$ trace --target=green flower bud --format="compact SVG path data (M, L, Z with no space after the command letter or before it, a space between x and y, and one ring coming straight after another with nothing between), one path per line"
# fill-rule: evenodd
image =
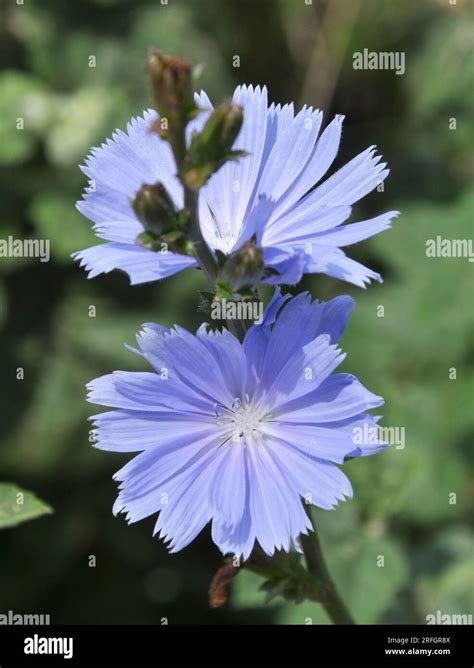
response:
M257 247L253 241L249 241L226 259L217 276L217 284L231 294L237 293L240 291L253 288L261 281L265 269L262 249Z
M161 250L162 243L158 237L152 232L148 231L144 231L138 235L135 239L135 243L143 248L148 250L157 251Z
M212 112L199 136L203 144L208 150L211 157L215 157L228 152L231 148L239 133L243 122L243 108L229 101L224 101Z
M144 184L140 189L132 200L131 205L137 217L143 226L145 230L151 232L156 235L160 235L164 232L175 228L177 224L176 210L170 196L161 182L152 185Z
M209 117L201 132L193 135L181 172L181 176L189 188L197 189L204 185L213 173L217 171L227 160L234 160L246 155L245 151L232 150L233 145L240 131L243 121L243 111L241 107L227 100L217 107Z

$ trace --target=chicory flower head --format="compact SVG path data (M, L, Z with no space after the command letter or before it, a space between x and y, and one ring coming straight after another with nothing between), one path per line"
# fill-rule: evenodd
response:
M266 272L263 282L274 284L296 284L304 273L323 273L363 287L373 279L381 281L380 275L346 256L340 248L353 244L387 229L397 212L392 211L362 222L347 224L353 204L370 192L387 177L388 170L370 146L321 183L339 150L343 117L337 115L321 134L322 112L306 106L295 116L293 104L268 106L266 87L238 86L232 100L244 109L244 123L233 147L248 152L249 156L225 164L200 191L199 216L202 233L210 249L230 254L252 239L262 251ZM150 110L129 122L126 133L118 131L99 148L93 148L82 169L92 183L76 207L94 223L96 235L107 242L75 253L74 257L88 270L90 278L117 268L126 271L132 284L155 281L197 264L192 256L170 251L162 252L143 248L135 242L143 229L134 213L130 202L142 185L162 182L178 210L184 207L183 188L176 174L176 168L169 144L149 129L159 116ZM213 106L206 94L202 92L195 99L202 112L188 125L188 141L194 130L201 129Z
M345 357L337 346L353 307L353 299L343 296L324 303L312 302L308 292L288 300L277 292L265 311L263 323L250 327L242 344L229 331L211 332L203 324L195 336L178 326L170 329L154 324L146 324L137 338L141 353L153 368L154 372L114 372L89 383L89 401L116 409L94 416L97 448L117 452L140 452L114 476L121 488L113 511L124 512L131 523L159 513L154 532L164 539L173 553L187 546L211 521L213 540L224 554L231 553L247 559L257 541L269 556L276 550L299 549L298 536L312 528L301 501L329 510L341 500L352 495L351 483L338 467L348 457L373 454L386 446L354 440L354 432L372 433L379 419L364 412L382 404L384 399L369 392L353 375L333 372Z

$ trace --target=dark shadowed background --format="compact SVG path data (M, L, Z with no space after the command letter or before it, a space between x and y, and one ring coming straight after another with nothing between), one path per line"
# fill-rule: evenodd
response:
M110 514L116 491L111 476L129 457L98 452L89 445L87 417L98 410L85 402L85 382L116 369L137 369L136 358L124 349L143 322L153 320L194 329L200 322L197 290L205 285L198 272L192 270L156 284L130 288L126 275L116 272L90 281L69 255L96 242L89 225L73 208L87 182L78 168L89 150L151 104L143 64L152 45L186 55L192 62L205 64L200 84L214 100L230 95L238 83L267 84L271 101L321 106L327 123L336 112L347 115L337 167L371 144L377 144L392 169L383 193L375 191L356 206L355 221L395 208L402 212L393 229L350 250L351 255L383 274L385 283L363 290L317 275L305 279L304 286L321 299L348 292L358 303L342 345L349 355L343 366L385 399L383 425L405 429L405 447L345 465L356 495L333 511L315 512L332 571L359 622L426 622L427 613L471 614L473 605L472 554L473 449L473 264L466 258L429 258L425 251L427 239L472 237L474 198L467 191L473 175L473 57L474 5L462 0L331 0L257 0L171 0L163 7L158 0L46 0L21 4L5 0L0 3L0 154L1 237L37 237L51 240L51 260L0 258L1 410L0 478L35 492L55 513L0 531L0 612L49 613L54 623L160 623L165 616L172 623L299 623L328 621L315 604L294 605L279 598L265 607L256 575L239 574L227 605L217 610L209 609L206 589L222 558L206 532L179 555L169 555L158 539L152 539L153 518L131 526ZM353 54L364 50L405 53L405 72L354 70ZM24 130L16 130L18 118L24 118ZM24 380L17 380L17 368L24 368ZM96 318L89 317L89 306L96 306Z

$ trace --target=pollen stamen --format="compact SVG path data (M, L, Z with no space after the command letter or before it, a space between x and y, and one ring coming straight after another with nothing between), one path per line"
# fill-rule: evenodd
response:
M264 431L264 424L271 416L259 405L252 404L249 396L247 393L243 402L240 398L235 398L231 408L219 403L215 407L217 419L217 423L226 427L226 431L233 441L240 442L249 438L261 438L265 436Z

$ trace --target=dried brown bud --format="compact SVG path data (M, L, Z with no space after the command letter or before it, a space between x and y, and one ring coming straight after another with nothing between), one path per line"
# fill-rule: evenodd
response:
M226 561L222 567L215 574L211 582L209 590L209 603L212 608L218 608L225 604L228 598L228 587L239 572L239 568L233 565L232 561Z
M181 123L185 125L198 111L194 101L191 66L185 58L179 55L163 54L159 49L154 49L151 53L147 65L147 69L153 91L155 106L161 116L169 119L169 123Z

